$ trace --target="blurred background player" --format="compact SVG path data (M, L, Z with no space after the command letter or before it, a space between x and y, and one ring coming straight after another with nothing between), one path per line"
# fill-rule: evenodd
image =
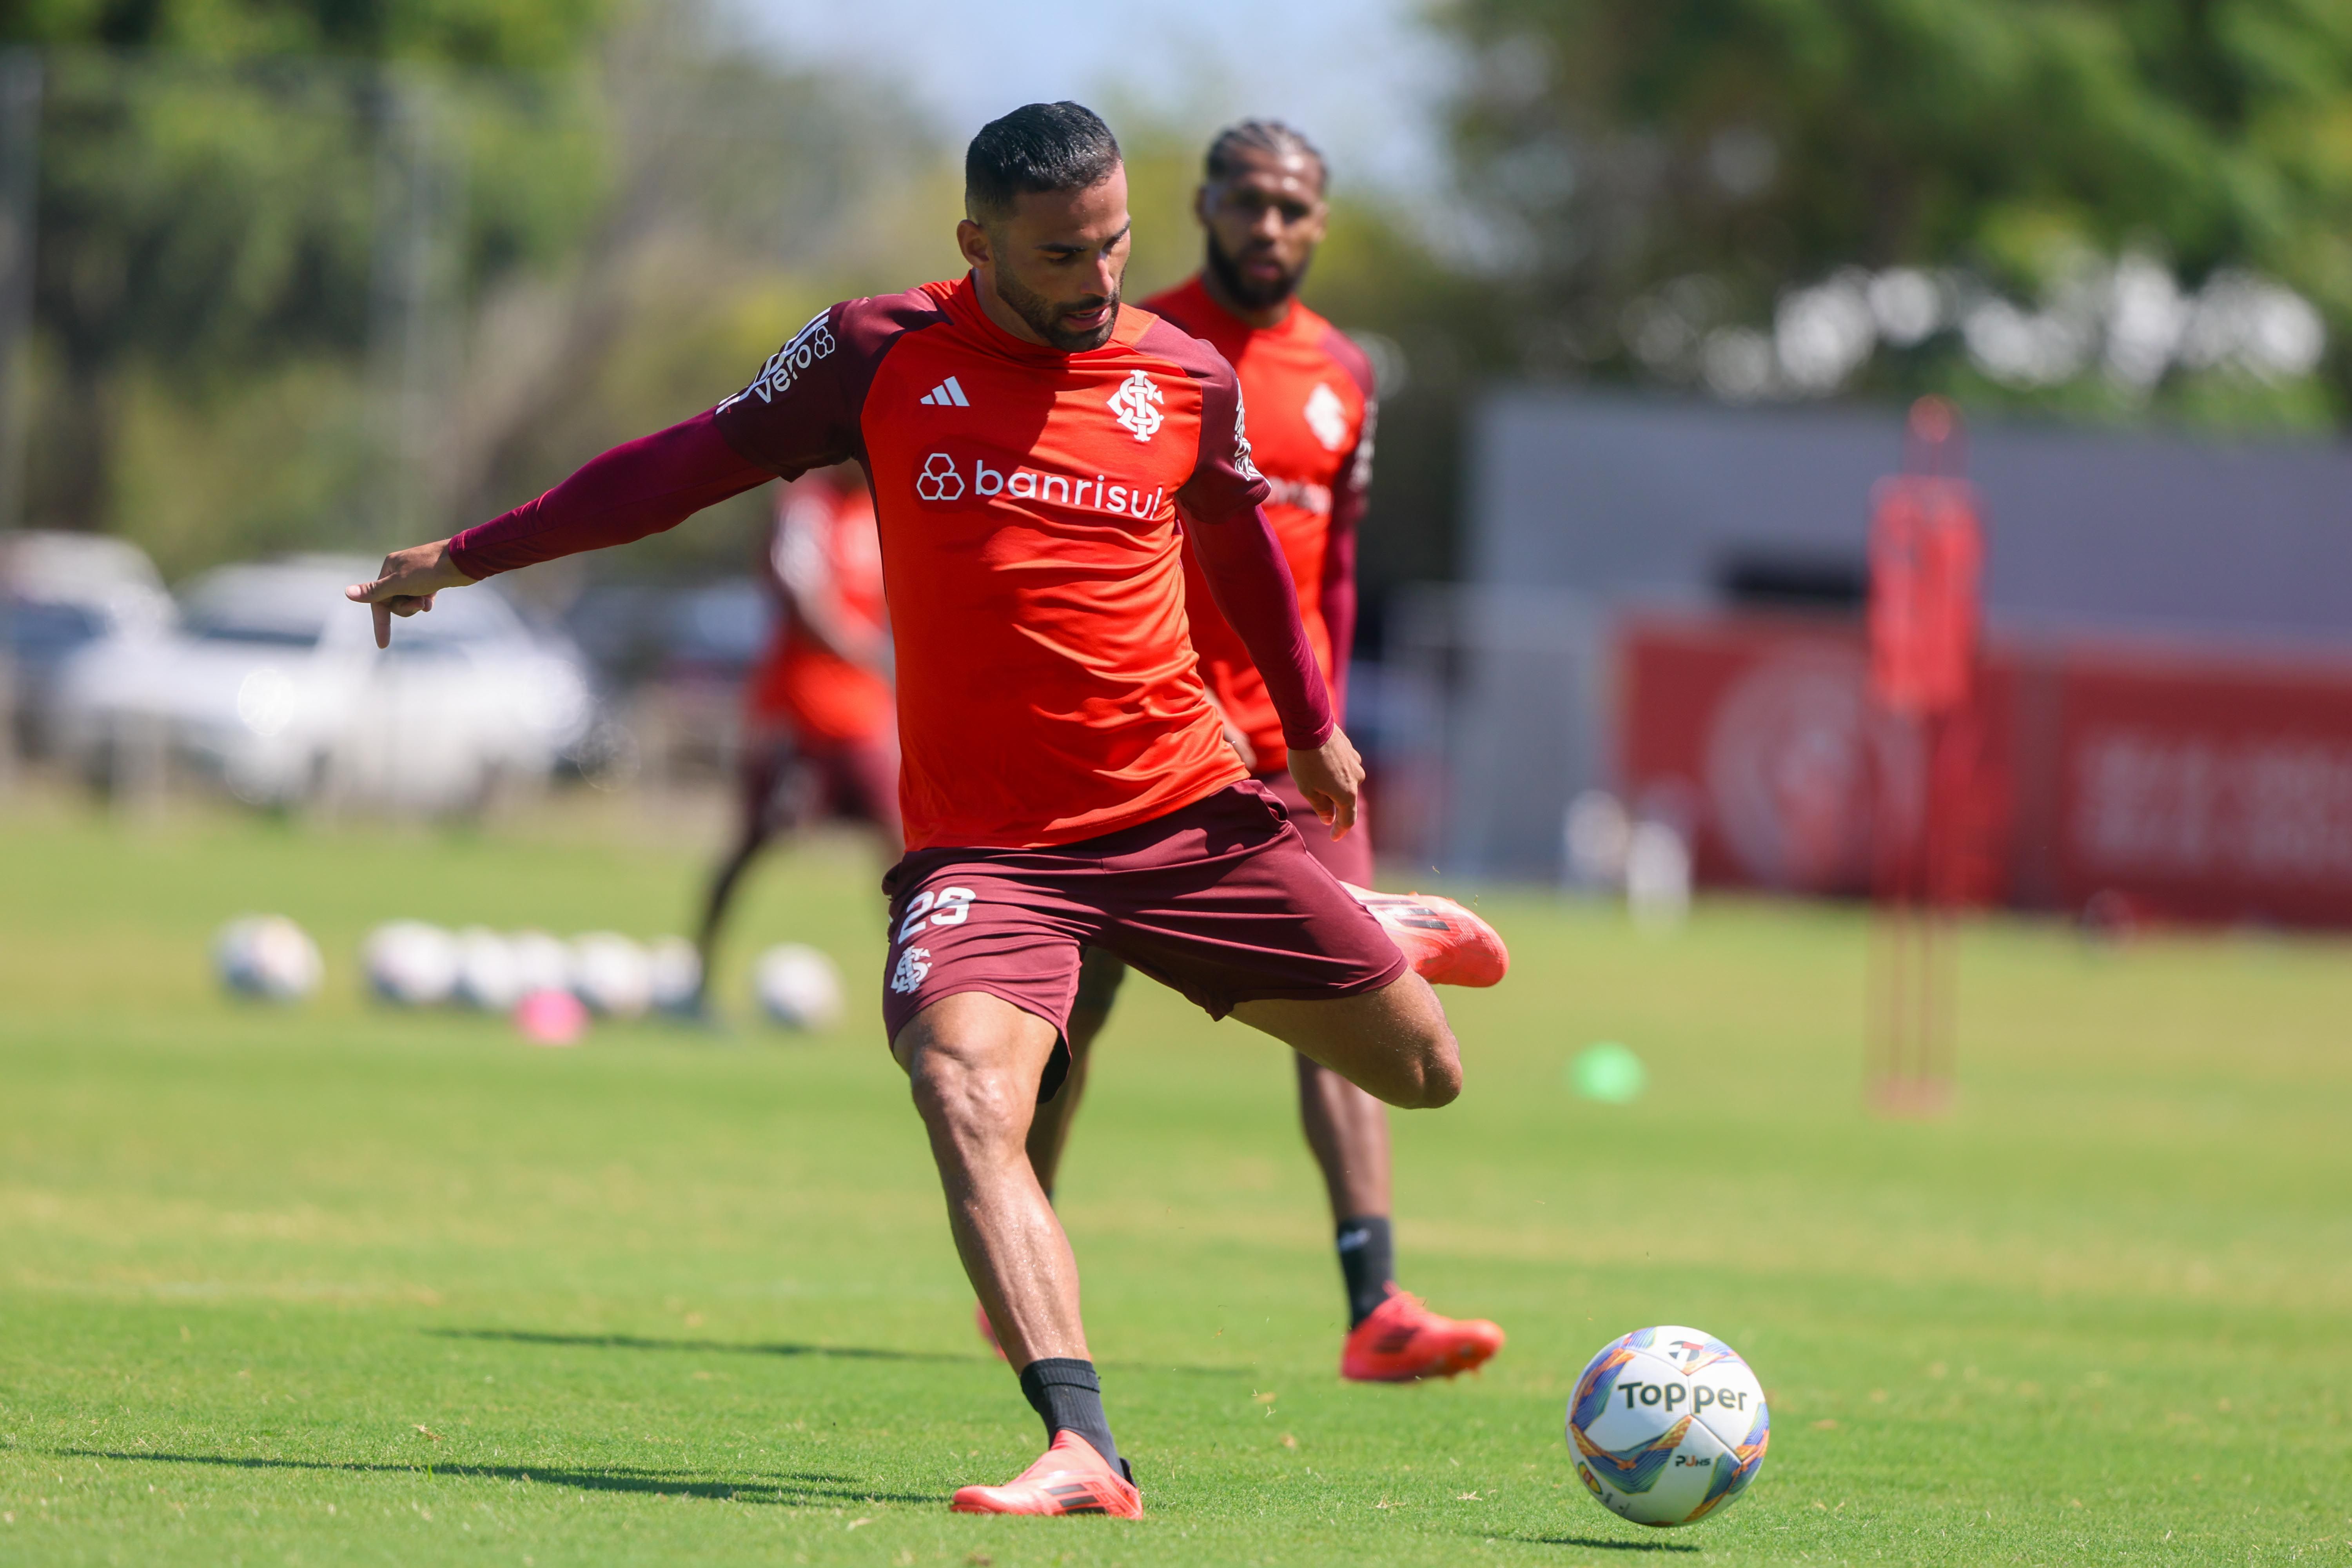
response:
M1355 625L1357 525L1365 508L1373 449L1377 391L1369 360L1339 331L1294 298L1326 229L1326 164L1318 150L1281 121L1248 120L1224 130L1210 146L1194 209L1206 236L1205 266L1192 279L1146 301L1146 308L1215 347L1238 372L1256 464L1273 489L1265 508L1286 554L1310 641L1339 713L1344 717L1348 658ZM1326 1181L1350 1312L1341 1374L1360 1381L1405 1381L1475 1369L1496 1352L1505 1336L1494 1322L1443 1318L1395 1284L1391 1216L1391 1151L1385 1106L1339 1076L1299 1055L1296 1059L1303 1129ZM1246 647L1217 607L1191 546L1186 547L1187 609L1202 672L1244 765L1282 801L1310 850L1342 883L1369 888L1373 879L1371 842L1360 818L1355 833L1334 839L1289 774L1281 721ZM1068 1031L1073 1063L1063 1092L1037 1110L1027 1145L1041 1184L1050 1194L1084 1084L1090 1046L1104 1025L1127 966L1113 954L1097 949L1087 953Z
M761 573L778 602L777 630L747 683L739 836L709 886L697 942L706 1005L719 932L741 875L773 837L829 816L871 824L890 861L903 850L898 796L898 750L889 673L890 648L876 515L860 470L846 463L811 474L781 489Z

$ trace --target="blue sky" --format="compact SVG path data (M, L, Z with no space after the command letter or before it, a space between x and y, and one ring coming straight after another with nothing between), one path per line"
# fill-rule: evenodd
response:
M1106 5L1064 0L947 4L935 0L725 0L752 35L802 62L847 62L898 79L958 142L986 120L1024 101L1077 96L1115 117L1119 102L1139 102L1181 126L1200 131L1247 112L1287 118L1326 147L1339 180L1408 193L1430 181L1439 168L1433 111L1449 79L1449 57L1418 21L1419 0L1195 0Z

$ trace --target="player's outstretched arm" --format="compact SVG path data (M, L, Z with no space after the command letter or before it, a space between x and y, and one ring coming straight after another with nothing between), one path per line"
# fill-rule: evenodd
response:
M550 491L490 521L439 542L412 547L388 555L378 580L347 588L347 598L373 606L377 646L389 647L391 618L428 611L436 592L535 563L630 542L675 526L695 512L775 477L775 471L745 459L720 433L712 413L709 412L603 453Z

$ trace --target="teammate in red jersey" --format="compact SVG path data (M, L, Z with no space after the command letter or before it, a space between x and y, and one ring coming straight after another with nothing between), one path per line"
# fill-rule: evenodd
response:
M1297 784L1332 833L1352 828L1362 765L1335 721L1250 457L1234 372L1210 347L1118 298L1129 244L1126 179L1116 140L1090 110L1066 103L1030 105L983 128L966 155L965 279L833 306L786 342L743 392L678 425L603 455L548 494L451 539L397 552L351 597L373 605L380 641L440 591L541 559L643 536L768 479L856 458L875 496L897 662L906 856L884 881L892 902L884 1021L930 1139L958 1252L1051 1438L1045 1456L1006 1487L966 1487L952 1506L971 1511L1140 1513L1140 1499L1110 1434L1081 1320L1074 1255L1024 1152L1032 1111L1067 1071L1065 1030L1084 947L1104 948L1201 1003L1272 1035L1393 1105L1439 1107L1460 1092L1459 1052L1433 994L1374 917L1313 859L1280 804L1234 760L1187 640L1178 510L1213 593L1268 684Z
M1236 370L1250 419L1253 458L1273 491L1264 508L1284 548L1309 640L1340 714L1355 616L1354 558L1371 468L1377 388L1366 356L1330 323L1294 298L1326 230L1325 160L1301 134L1281 123L1247 120L1223 132L1210 146L1194 209L1206 235L1205 267L1191 280L1148 300L1145 307L1214 346ZM1340 1368L1350 1380L1394 1382L1455 1373L1482 1365L1504 1342L1494 1322L1445 1319L1395 1285L1391 1223L1391 1156L1385 1107L1345 1079L1302 1054L1297 1059L1301 1121L1327 1185L1351 1319ZM1343 883L1364 888L1372 881L1372 856L1360 812L1358 831L1340 838L1311 831L1316 812L1289 778L1281 717L1243 638L1221 614L1196 553L1186 551L1191 635L1235 752L1287 811L1313 855ZM1027 1145L1041 1184L1050 1194L1083 1085L1089 1047L1103 1026L1127 965L1108 949L1088 952L1068 1030L1073 1066L1068 1085L1034 1121ZM1416 914L1461 921L1459 907L1431 900Z
M773 837L827 815L870 823L894 858L902 847L897 796L898 758L888 668L888 632L874 510L858 470L845 466L803 478L782 490L762 566L780 611L777 631L746 684L741 809L737 840L710 882L697 942L705 993L713 972L718 935L740 876Z

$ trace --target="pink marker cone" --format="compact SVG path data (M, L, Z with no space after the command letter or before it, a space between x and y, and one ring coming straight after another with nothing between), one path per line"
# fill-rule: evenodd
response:
M579 1043L590 1022L586 1007L568 992L550 988L532 991L520 999L511 1014L514 1026L529 1043L544 1047L567 1047Z

